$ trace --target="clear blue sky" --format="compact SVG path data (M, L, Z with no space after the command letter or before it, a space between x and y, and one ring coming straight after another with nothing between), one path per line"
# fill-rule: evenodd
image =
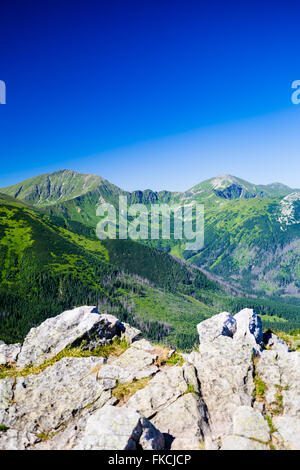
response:
M300 77L299 39L300 9L297 3L260 1L256 2L180 0L59 0L2 0L1 5L0 30L0 78L7 84L7 105L0 105L0 149L1 163L0 186L8 185L37 174L63 168L99 174L125 189L144 188L184 190L209 177L222 173L230 173L256 183L282 182L300 188L300 106L291 104L291 83Z

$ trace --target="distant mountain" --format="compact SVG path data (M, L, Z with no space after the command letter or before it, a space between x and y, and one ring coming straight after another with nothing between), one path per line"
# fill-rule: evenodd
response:
M277 183L266 185L255 185L237 177L229 175L221 175L205 181L195 186L185 193L184 193L183 198L187 197L185 196L196 198L200 197L202 199L206 197L211 198L216 197L224 199L234 199L243 198L247 199L256 198L266 198L283 197L295 191L287 186Z
M119 194L127 195L129 203L148 203L184 204L203 203L205 210L205 246L200 252L188 252L185 248L185 240L148 240L144 242L200 267L232 291L245 295L258 296L279 297L300 298L300 190L293 189L279 183L264 185L256 185L231 175L221 175L205 181L182 193L165 191L157 192L149 190L143 191L126 192L98 176L78 174L69 170L63 170L55 173L40 176L0 191L33 205L51 216L62 217L65 221L83 224L93 231L99 219L96 215L96 208L100 202L107 201L118 207Z
M109 188L118 193L119 189L102 178L98 175L84 174L80 174L70 170L62 170L34 177L22 182L1 190L2 193L6 194L39 207L51 205L64 202L84 195L97 190L100 192L100 187L105 192Z

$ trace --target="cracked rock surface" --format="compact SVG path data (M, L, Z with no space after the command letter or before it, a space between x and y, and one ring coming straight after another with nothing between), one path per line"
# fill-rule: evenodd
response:
M100 314L95 308L85 306L68 311L48 320L30 331L22 345L6 345L0 342L0 365L2 373L0 381L0 450L70 450L74 449L97 450L202 450L206 449L235 450L300 449L300 352L290 351L285 342L272 333L263 336L260 318L251 310L245 309L234 316L225 311L199 324L197 328L200 342L199 350L181 355L164 347L156 347L143 337L141 332L111 315ZM116 352L112 346L125 338L128 343Z

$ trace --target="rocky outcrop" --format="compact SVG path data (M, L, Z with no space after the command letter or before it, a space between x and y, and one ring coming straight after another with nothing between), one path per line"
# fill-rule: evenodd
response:
M75 449L78 450L91 450L95 449L102 450L136 450L139 445L145 450L149 450L154 449L158 450L164 448L164 437L151 423L136 411L107 405L90 416L87 422L85 430Z
M93 403L97 402L98 406L107 402L111 395L111 391L106 391L102 384L97 379L95 370L103 363L103 359L91 357L83 358L69 358L65 357L42 373L36 375L31 374L26 377L18 377L13 387L13 402L9 409L6 424L10 427L19 430L47 434L60 427L80 413L83 409Z
M246 309L233 316L225 311L197 325L200 342L199 350L180 355L161 346L155 346L141 336L141 332L120 321L115 316L99 314L94 307L81 307L47 320L37 328L30 331L23 345L0 345L3 355L0 384L0 450L36 449L161 450L239 449L244 450L299 449L300 435L300 352L290 351L285 342L272 333L263 334L260 319L252 310ZM121 341L122 337L127 339L127 346Z
M199 450L201 445L210 434L207 412L205 404L198 394L194 393L188 393L181 396L174 402L158 412L152 420L153 424L161 431L163 432L172 450L183 450L186 448L194 450Z
M300 419L300 351L287 352L284 350L278 351L276 347L275 350L264 350L257 364L257 372L260 378L265 385L265 400L269 410L277 415L280 414L290 417Z
M70 346L76 342L85 340L91 348L104 344L110 340L117 336L125 336L131 342L142 334L140 331L123 324L115 317L111 315L100 315L96 308L84 306L63 313L53 318L49 318L37 328L32 328L26 337L17 361L18 368L23 368L28 365L40 365L45 361L53 357L68 346Z
M246 342L256 351L260 351L260 346L263 341L263 336L262 323L260 317L251 309L244 309L235 315L234 317L237 326L236 331L234 335L234 339L239 341Z
M197 328L199 336L199 340L200 344L205 343L210 343L216 339L221 336L227 336L232 338L236 331L236 321L229 312L223 312L215 316L198 324Z
M216 442L224 436L232 433L232 417L237 408L243 405L247 406L251 406L253 399L254 388L253 377L253 369L252 350L248 346L238 342L234 342L232 338L225 336L220 336L211 343L200 344L199 353L195 352L190 355L189 360L195 366L201 386L202 397L209 411L212 439Z

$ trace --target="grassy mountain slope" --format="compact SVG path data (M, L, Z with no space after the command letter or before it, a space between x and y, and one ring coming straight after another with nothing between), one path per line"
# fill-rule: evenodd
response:
M162 315L154 318L148 307L141 308L137 299L155 298L157 292L167 305L169 295L188 319L187 331L193 331L196 323L203 319L202 306L195 308L193 302L183 295L189 296L194 295L201 297L207 292L217 291L218 287L197 270L186 266L152 248L146 247L134 242L109 241L103 243L82 233L78 224L74 232L65 227L63 219L53 219L6 195L0 195L0 338L8 342L21 341L31 327L40 323L46 318L57 314L66 309L83 304L97 304L102 311L114 313L119 317L141 327L152 339L161 340L171 335L174 342L181 330L175 317ZM180 344L185 347L191 344L192 338L186 334ZM159 272L159 276L155 276L153 268Z
M202 203L205 208L205 248L198 253L185 251L185 240L148 240L143 243L160 249L200 267L210 273L226 285L230 284L234 290L242 295L290 298L289 303L300 296L300 192L279 183L267 185L254 185L244 180L228 175L222 175L203 182L183 193L143 191L126 192L96 176L77 174L68 170L48 175L43 175L10 188L4 188L5 192L22 200L28 201L52 216L64 218L66 224L75 223L86 225L88 231L94 231L99 219L96 215L96 208L100 202L106 201L118 206L119 194L128 195L128 204L141 203L148 205L152 203L181 204Z

